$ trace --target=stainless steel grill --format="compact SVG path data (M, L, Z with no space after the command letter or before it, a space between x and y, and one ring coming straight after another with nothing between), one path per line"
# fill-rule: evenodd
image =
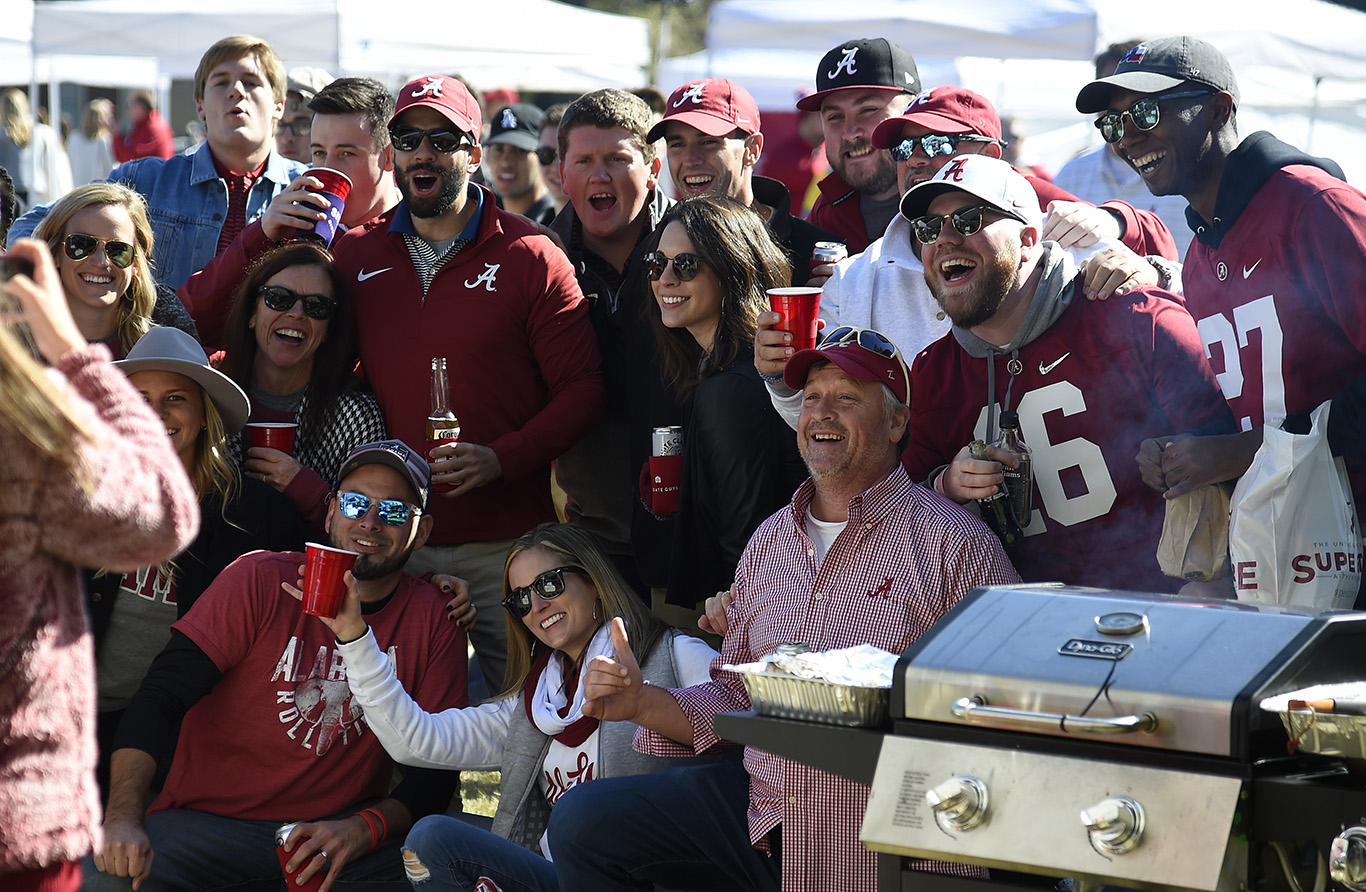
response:
M891 694L891 731L841 729L749 716L717 719L726 736L868 783L873 789L861 832L865 845L879 853L879 889L958 889L978 883L904 871L905 857L955 861L992 868L991 886L1048 886L1069 877L1074 888L1110 886L1219 892L1337 887L1366 892L1366 827L1366 770L1366 761L1289 752L1281 718L1258 708L1262 698L1318 684L1366 679L1366 614L1312 614L1259 605L1184 601L1162 596L1043 586L977 589L900 658Z

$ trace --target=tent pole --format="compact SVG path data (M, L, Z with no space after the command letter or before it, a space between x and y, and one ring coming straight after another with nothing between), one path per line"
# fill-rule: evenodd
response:
M1320 88L1323 76L1316 76L1314 80L1313 96L1308 124L1308 130L1306 142L1306 151L1313 152L1313 145L1315 125L1320 106Z

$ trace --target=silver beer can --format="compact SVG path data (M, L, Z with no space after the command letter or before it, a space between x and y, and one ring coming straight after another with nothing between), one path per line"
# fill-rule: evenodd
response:
M834 264L848 257L847 247L842 243L825 241L815 243L810 260L809 276L814 276L816 268L821 265Z
M681 455L683 451L683 428L677 425L673 426L654 427L652 433L652 456L662 456Z

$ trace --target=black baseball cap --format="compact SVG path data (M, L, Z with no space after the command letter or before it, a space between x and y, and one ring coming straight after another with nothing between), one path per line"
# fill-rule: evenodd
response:
M502 107L490 117L490 136L484 141L485 145L505 143L527 151L535 151L539 144L539 135L543 120L543 112L537 106L525 103L517 103Z
M802 111L818 112L825 97L835 91L854 88L869 90L886 90L916 94L921 88L915 61L908 51L884 38L860 38L839 45L824 54L816 74L816 91L798 100L796 107Z
M1227 58L1214 46L1197 38L1182 36L1144 42L1130 49L1118 64L1113 75L1092 81L1081 90L1076 100L1076 109L1082 113L1097 113L1108 110L1111 89L1115 87L1138 93L1159 93L1188 82L1199 84L1232 95L1235 106L1240 102L1238 84Z

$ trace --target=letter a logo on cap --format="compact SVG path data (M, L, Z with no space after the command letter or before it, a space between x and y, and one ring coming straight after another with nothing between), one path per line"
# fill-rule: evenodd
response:
M960 159L954 159L944 170L939 178L942 181L952 180L960 183L963 179L964 160Z
M858 51L859 47L852 47L844 50L844 54L834 69L826 74L827 79L833 80L838 76L842 68L850 77L856 74L855 58Z
M414 99L425 95L430 95L436 97L440 97L442 93L442 83L439 77L426 77L426 83L416 89L410 94Z
M677 108L681 106L684 101L691 101L695 104L701 104L703 100L703 91L706 83L698 83L688 84L686 89L676 102L674 102L672 107Z
M515 129L518 125L517 118L510 107L503 109L500 126L505 129Z

